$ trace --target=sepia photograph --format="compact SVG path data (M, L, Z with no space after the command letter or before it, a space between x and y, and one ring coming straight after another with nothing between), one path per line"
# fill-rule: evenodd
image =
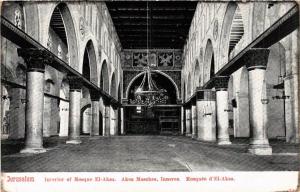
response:
M262 0L220 1L147 0L33 1L1 1L1 8L1 179L1 191L9 192L30 191L100 191L204 191L299 191L300 152L299 135L299 50L300 46L299 23L299 1L266 1Z

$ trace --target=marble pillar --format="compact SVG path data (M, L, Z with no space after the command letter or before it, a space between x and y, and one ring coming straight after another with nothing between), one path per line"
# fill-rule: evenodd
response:
M186 136L191 136L191 109L188 109L187 107L186 111L185 115L186 113L186 119L185 117L186 121L186 133L185 131Z
M227 145L231 144L229 137L229 116L228 111L229 113L228 98L228 92L227 90L229 77L225 76L214 77L214 83L216 91L216 95L217 121L217 137L218 145Z
M121 132L120 130L121 135L124 135L125 134L124 129L124 122L125 124L124 117L124 108L122 108L124 107L120 108L120 111L121 115L120 113L121 119L121 124L120 122L121 128Z
M268 61L269 49L260 49L250 49L244 56L244 61L246 65L249 72L249 94L250 116L251 139L250 141L249 152L258 155L272 155L272 149L269 144L267 133L267 107L268 101L265 80L265 73Z
M98 136L99 134L99 127L100 129L99 122L99 104L100 94L93 90L89 92L91 93L91 99L92 115L92 124L90 134L92 136Z
M19 152L22 153L42 153L47 151L43 147L43 121L44 99L44 79L45 65L50 63L52 60L51 56L44 50L37 49L33 48L28 49L18 49L18 55L22 57L27 65L26 103L25 116L25 127L26 131L25 138L25 148Z
M111 106L108 104L110 103L104 100L104 131L103 136L110 136L110 110Z
M185 111L184 107L181 107L181 129L180 134L183 135L184 135L185 125Z
M201 90L197 90L197 99L196 103L197 115L197 139L203 141L207 141L212 142L216 141L216 116L215 107L216 109L215 102L215 92L211 90L207 89L203 89Z
M197 114L196 103L192 105L191 110L191 117L192 133L192 138L196 138L197 136Z
M80 136L81 117L80 119L81 112L80 110L81 95L82 83L80 78L75 76L68 76L69 83L70 87L69 96L69 129L68 140L65 142L68 144L79 144L81 143Z

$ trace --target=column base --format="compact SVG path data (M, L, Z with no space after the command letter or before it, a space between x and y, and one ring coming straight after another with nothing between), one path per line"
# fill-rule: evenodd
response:
M219 144L217 145L231 145L232 144L230 140L228 139L230 138L225 138L227 139L218 139L217 143Z
M194 139L197 139L197 135L193 135L193 133L191 137Z
M77 140L79 139L75 140L70 140L66 141L66 144L81 144L82 143L81 140Z
M250 145L249 150L248 148L248 152L256 155L272 155L272 149L270 145Z
M207 142L216 142L216 139L202 138L197 137L196 139L200 141Z
M190 133L187 133L184 135L189 137L193 135Z
M22 153L29 153L34 154L45 153L47 150L43 148L26 148L24 149L23 149L19 152Z

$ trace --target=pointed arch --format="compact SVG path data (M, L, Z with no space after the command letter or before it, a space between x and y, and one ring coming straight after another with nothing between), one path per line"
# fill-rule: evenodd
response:
M231 52L234 48L237 43L239 42L242 37L244 33L244 27L243 22L242 15L237 3L235 2L229 2L227 6L223 21L221 34L219 48L219 52L220 58L219 62L226 62L229 60L229 56Z
M194 72L194 82L193 80L194 84L194 90L201 85L201 76L200 65L198 59L196 61Z
M53 17L55 14L60 15L61 19L59 20L59 24L61 27L62 34L66 34L63 40L67 43L67 49L68 57L66 54L65 57L66 62L70 64L74 69L78 70L79 66L78 51L77 37L74 23L73 18L67 4L63 2L62 3L58 3L54 8L52 12L52 15L47 23L48 30L47 30L45 35L48 39L49 35L49 30L53 21Z
M204 80L203 78L204 83L208 82L215 74L215 62L214 51L213 47L212 42L209 38L206 45L206 46L204 58L204 69L203 73Z
M113 73L111 78L110 89L110 94L113 98L117 99L117 85L116 80L115 73Z
M95 47L93 41L94 40L89 39L86 44L84 51L84 53L82 59L82 74L89 80L93 83L96 84L98 84L98 80L97 71L98 71L97 66L97 57ZM87 73L88 71L88 75Z
M100 86L105 92L109 93L109 75L108 68L106 60L105 59L102 63L100 74Z

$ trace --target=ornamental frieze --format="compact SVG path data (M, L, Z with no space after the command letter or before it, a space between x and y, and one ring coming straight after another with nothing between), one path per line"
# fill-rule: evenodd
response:
M166 49L152 49L150 50L142 49L140 50L125 50L123 51L121 61L122 59L122 64L123 68L129 68L139 70L143 68L144 67L149 66L155 69L162 69L166 70L171 69L181 69L182 67L182 51L180 50Z

